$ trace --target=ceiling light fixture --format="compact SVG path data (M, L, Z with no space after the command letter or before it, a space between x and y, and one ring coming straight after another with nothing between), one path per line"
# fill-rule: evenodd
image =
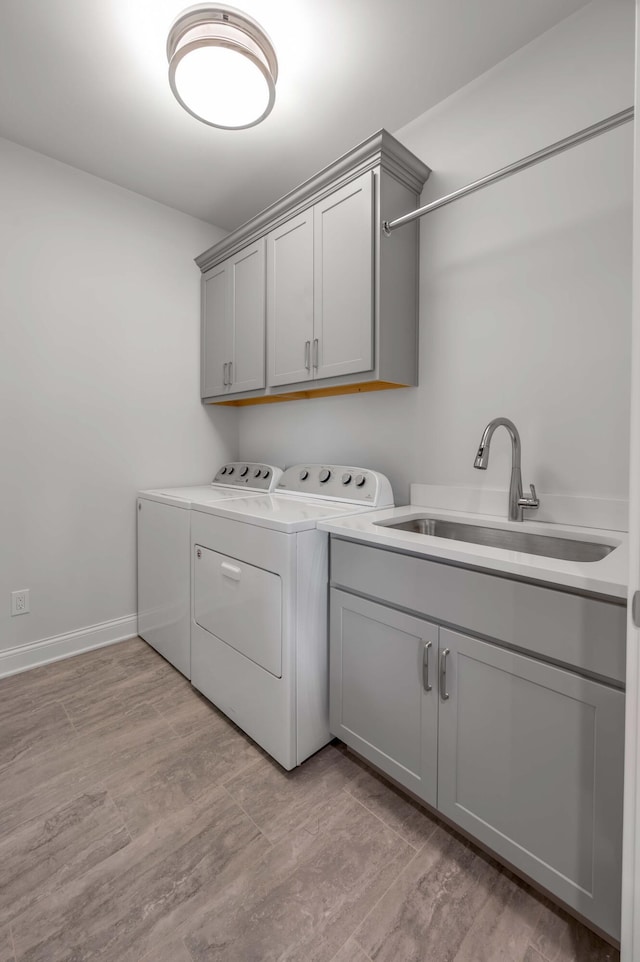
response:
M277 58L271 41L258 23L247 15L231 7L205 6L199 5L183 11L171 28L167 42L167 55L169 63L169 83L178 102L193 116L209 125L225 129L239 129L253 126L264 120L273 108L278 69Z

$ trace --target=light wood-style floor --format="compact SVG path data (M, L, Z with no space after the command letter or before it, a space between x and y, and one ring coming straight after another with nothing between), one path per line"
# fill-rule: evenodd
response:
M619 954L446 828L335 744L328 746L293 773L285 773L141 640L136 639L0 681L0 962L214 962L601 962L619 959Z

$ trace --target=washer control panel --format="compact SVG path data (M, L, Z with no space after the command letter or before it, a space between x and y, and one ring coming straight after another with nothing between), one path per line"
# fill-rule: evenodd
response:
M298 464L285 469L274 490L279 494L306 495L312 498L320 498L342 502L380 506L392 506L394 502L391 486L387 478L378 472L358 467L326 464Z
M247 462L231 462L222 466L217 472L213 479L212 484L265 492L270 492L275 488L282 474L282 470L272 465Z

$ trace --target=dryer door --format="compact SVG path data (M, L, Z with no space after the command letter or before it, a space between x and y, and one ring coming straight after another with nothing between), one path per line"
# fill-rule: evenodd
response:
M282 677L282 589L281 578L273 573L195 544L194 573L194 617L198 625L278 678Z

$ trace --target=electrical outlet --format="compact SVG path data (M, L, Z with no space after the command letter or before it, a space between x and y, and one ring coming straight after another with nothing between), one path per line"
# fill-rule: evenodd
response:
M29 593L29 589L23 589L11 592L11 614L12 616L25 614L30 612Z

